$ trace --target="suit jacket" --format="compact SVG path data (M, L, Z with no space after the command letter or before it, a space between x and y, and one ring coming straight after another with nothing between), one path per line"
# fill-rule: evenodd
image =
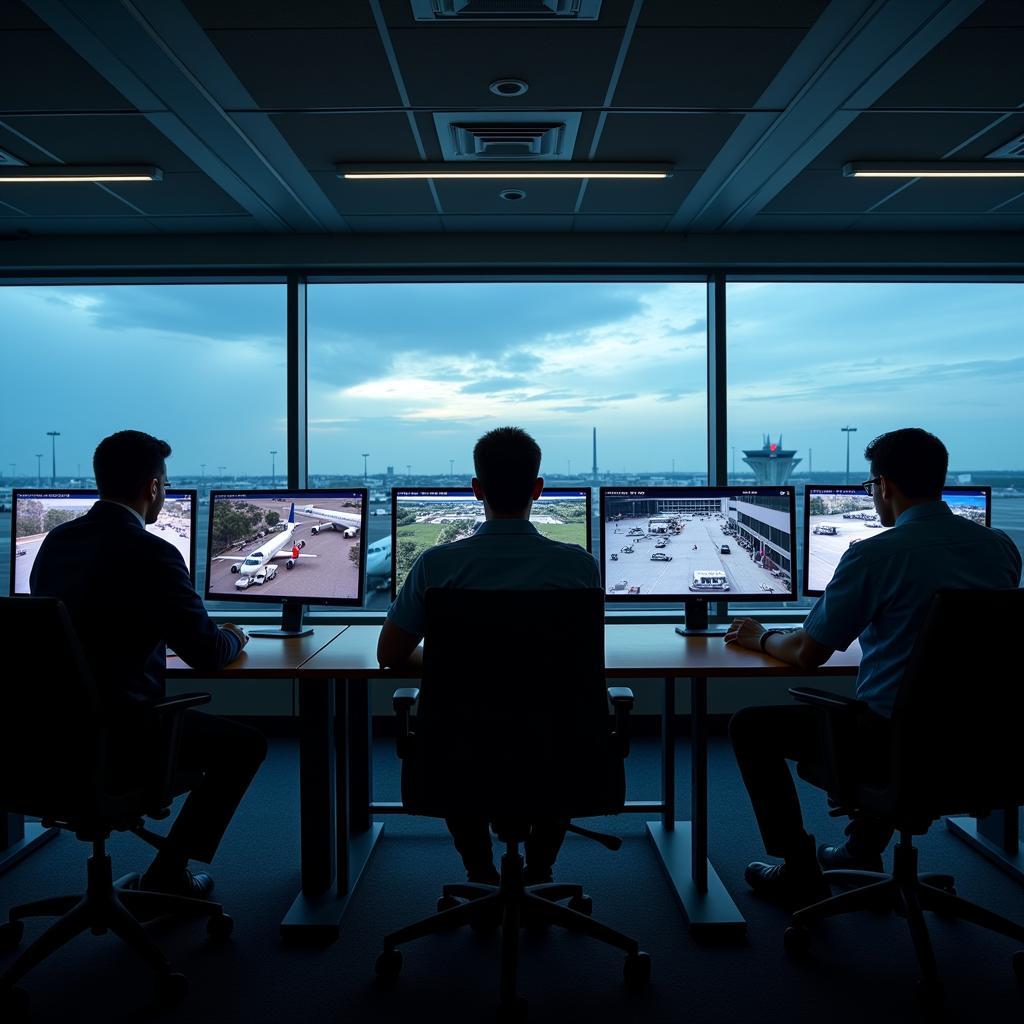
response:
M145 530L129 509L108 501L98 501L86 515L58 526L49 533L37 554L29 581L33 595L58 597L65 603L107 708L116 714L164 696L166 643L195 669L216 671L238 655L238 641L213 623L192 584L184 561L175 546Z

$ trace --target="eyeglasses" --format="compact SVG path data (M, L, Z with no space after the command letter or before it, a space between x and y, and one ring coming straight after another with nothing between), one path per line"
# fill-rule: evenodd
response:
M881 478L879 476L860 483L860 485L867 496L872 497L873 495L873 487L880 482Z

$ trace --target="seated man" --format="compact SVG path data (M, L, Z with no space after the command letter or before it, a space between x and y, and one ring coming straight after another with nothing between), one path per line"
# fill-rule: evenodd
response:
M236 658L249 637L233 623L218 628L209 618L178 549L144 528L158 519L167 486L165 461L172 451L168 443L138 431L124 430L103 439L94 453L94 473L101 498L86 515L53 528L40 547L30 578L32 594L60 598L66 606L106 707L120 760L145 757L140 727L147 703L163 698L167 642L193 668L215 672ZM266 740L255 729L190 709L183 717L179 765L184 774L202 773L142 882L143 888L203 897L213 890L213 879L207 874L188 871L189 858L210 862L236 808L266 754Z
M941 588L1013 588L1019 584L1022 564L1020 553L1007 535L953 514L941 498L949 456L939 438L915 427L882 434L865 449L871 477L864 485L884 526L894 528L847 549L825 593L812 608L801 630L766 629L754 619L735 620L725 640L804 668L815 668L858 638L863 652L855 691L872 711L855 738L869 771L874 765L884 778L888 741L888 722L901 677L934 592ZM812 765L821 760L818 710L803 705L743 708L729 723L732 742L768 854L783 858L781 866L754 862L746 869L746 880L756 892L792 905L807 905L828 894L820 869L853 868L878 871L892 832L869 817L850 820L843 845L814 847L814 839L805 832L798 797L786 759Z
M517 427L495 428L480 438L474 449L473 493L483 502L486 521L471 537L424 551L413 566L387 617L379 638L377 654L380 665L392 667L419 663L421 655L418 645L424 633L426 591L433 587L504 589L601 588L600 574L595 558L579 546L547 539L529 522L532 502L540 496L544 481L538 477L542 451L531 436ZM496 884L499 877L493 862L489 825L485 819L449 819L445 820L471 881ZM566 821L535 822L525 844L527 885L548 881L565 833Z

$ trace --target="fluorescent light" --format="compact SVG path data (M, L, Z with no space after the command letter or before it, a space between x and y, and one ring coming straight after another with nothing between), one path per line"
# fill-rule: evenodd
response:
M1000 161L982 162L959 162L949 161L927 162L874 162L858 161L843 165L843 176L862 178L1024 178L1024 161Z
M609 164L558 162L510 163L496 163L479 161L472 163L422 163L367 165L338 165L338 177L345 180L360 181L383 180L600 180L662 180L672 176L672 167L666 164Z
M161 169L153 166L89 166L58 165L54 166L16 166L12 167L0 166L0 183L79 182L110 182L161 181L163 176Z

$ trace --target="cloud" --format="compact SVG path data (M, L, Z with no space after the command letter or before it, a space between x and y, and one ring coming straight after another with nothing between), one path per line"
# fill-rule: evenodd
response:
M487 393L505 392L513 390L522 389L526 382L520 377L497 377L478 381L461 387L460 391L465 394L478 393Z

